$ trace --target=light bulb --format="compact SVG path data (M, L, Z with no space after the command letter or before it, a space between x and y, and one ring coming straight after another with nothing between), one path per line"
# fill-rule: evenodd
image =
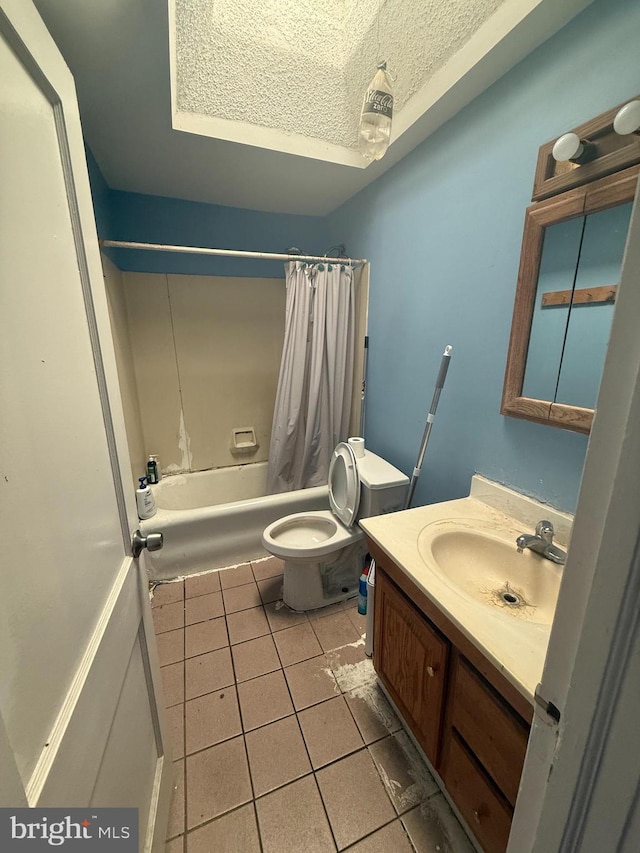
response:
M621 135L626 135L636 133L640 130L640 101L636 100L626 104L619 110L614 119L613 124L614 131Z
M584 152L584 145L577 134L571 132L563 135L557 140L552 149L552 155L556 161L560 162L577 160Z

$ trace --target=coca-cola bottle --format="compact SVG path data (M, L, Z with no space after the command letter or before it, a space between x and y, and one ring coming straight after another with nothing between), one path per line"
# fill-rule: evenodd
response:
M386 70L386 61L379 65L375 75L365 94L359 128L359 146L363 157L369 161L382 159L389 145L393 110L393 96L390 78Z

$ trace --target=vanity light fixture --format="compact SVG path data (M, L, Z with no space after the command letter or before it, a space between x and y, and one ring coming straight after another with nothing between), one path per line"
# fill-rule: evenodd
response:
M553 146L552 153L553 158L558 162L563 162L568 161L581 165L586 163L593 159L596 155L596 146L587 140L581 139L576 133L570 132L561 136Z
M613 127L616 133L622 135L634 134L640 135L640 100L635 100L629 102L619 109L615 117L613 123Z

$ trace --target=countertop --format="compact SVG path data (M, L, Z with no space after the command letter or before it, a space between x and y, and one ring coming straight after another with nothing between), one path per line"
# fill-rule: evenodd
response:
M533 705L535 690L541 678L550 634L551 626L521 619L463 593L431 570L421 556L418 547L419 534L427 525L448 520L459 522L462 527L473 529L474 521L484 529L491 528L500 536L513 541L515 551L515 539L519 533L530 531L528 524L475 497L470 497L364 519L359 522L365 532L503 675ZM534 505L533 513L546 517L534 508L541 505L522 496L517 496L516 504L519 499ZM525 508L524 516L533 512L530 506ZM508 508L513 511L513 500ZM562 567L555 570L561 573Z

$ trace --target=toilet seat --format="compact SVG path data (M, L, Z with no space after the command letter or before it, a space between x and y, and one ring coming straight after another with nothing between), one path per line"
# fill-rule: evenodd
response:
M290 558L305 559L320 557L347 546L362 538L363 534L359 527L348 529L335 517L332 511L324 510L289 515L272 523L263 531L262 544L272 554L281 558Z
M345 442L341 442L335 448L332 455L328 475L329 501L332 512L347 528L351 528L356 518L360 501L360 480L358 472L356 456L351 446Z

